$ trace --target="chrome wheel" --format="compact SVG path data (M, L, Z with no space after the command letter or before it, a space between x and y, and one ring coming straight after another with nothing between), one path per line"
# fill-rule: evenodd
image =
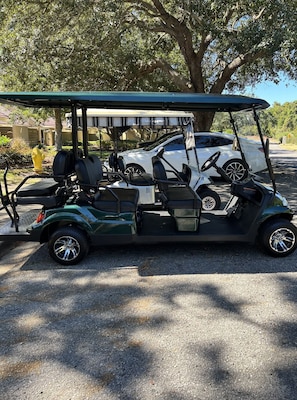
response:
M287 228L279 228L270 235L269 242L270 246L275 252L282 253L286 253L288 252L294 247L296 239L294 232L293 231Z
M85 233L80 229L76 227L70 226L67 226L60 228L52 234L48 243L49 251L50 256L57 262L63 265L73 265L77 263L83 259L88 252L89 244Z
M277 220L267 221L264 225L260 230L260 241L264 249L270 254L277 257L283 257L290 254L296 250L297 244L297 229L295 225L288 221L284 219L275 219Z
M74 238L70 236L62 236L55 241L53 246L53 250L57 258L58 258L63 261L68 261L66 262L72 261L76 259L80 252L80 245L78 241Z
M128 175L140 175L146 171L140 166L136 164L128 164L124 172Z
M248 173L247 169L241 160L229 160L223 167L223 168L227 176L233 181L240 181L246 178Z

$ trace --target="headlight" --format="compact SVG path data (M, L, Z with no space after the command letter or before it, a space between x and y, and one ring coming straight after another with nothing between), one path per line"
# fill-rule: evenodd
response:
M279 202L280 203L285 207L288 207L288 202L286 198L282 196L279 192L276 192L275 195L275 197Z

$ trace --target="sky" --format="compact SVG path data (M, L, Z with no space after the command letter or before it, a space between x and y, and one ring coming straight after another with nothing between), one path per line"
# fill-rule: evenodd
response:
M257 85L253 88L247 88L245 95L251 95L254 97L260 98L265 100L272 105L276 102L282 104L286 102L291 102L297 100L297 81L283 80L279 84L275 84L272 82L266 81L261 83Z

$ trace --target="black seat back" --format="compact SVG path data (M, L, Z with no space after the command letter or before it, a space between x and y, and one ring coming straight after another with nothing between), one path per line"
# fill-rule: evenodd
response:
M182 166L182 170L181 177L183 180L184 181L189 184L191 180L192 173L191 169L187 164L183 164Z
M77 159L75 163L75 169L80 187L85 191L89 191L91 189L97 189L100 181L102 180L103 176L102 166L101 162L97 156L92 155L82 159Z
M168 183L165 181L169 181L168 180L165 168L160 159L156 156L152 158L153 170L153 176L157 183L160 190L161 191L166 191L168 187Z
M54 159L52 169L53 174L42 179L37 175L30 176L26 177L16 189L13 196L16 196L17 202L19 204L42 204L48 207L55 205L60 198L57 191L58 187L62 188L65 184L66 179L74 172L74 157L72 152L62 150L57 153ZM31 179L39 179L28 186L27 182Z
M53 162L53 173L55 181L61 183L65 177L66 177L71 174L74 173L75 169L74 167L75 165L73 152L69 151L61 150L56 155Z

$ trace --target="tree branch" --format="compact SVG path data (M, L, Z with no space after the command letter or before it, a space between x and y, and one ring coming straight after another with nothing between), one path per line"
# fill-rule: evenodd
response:
M139 68L136 74L134 74L133 79L129 82L128 86L130 86L136 81L140 78L148 75L159 69L163 71L170 76L171 79L178 88L183 92L192 92L191 88L188 81L181 75L177 71L173 69L171 65L164 60L159 59L153 61L149 64L143 65Z
M265 55L266 51L265 49L261 49L261 50L253 54L249 53L247 53L244 55L240 55L237 57L224 68L220 76L212 86L210 90L210 93L216 93L221 94L224 89L226 85L226 83L230 80L232 76L240 67L244 65L252 62L256 60L257 59L261 58Z

